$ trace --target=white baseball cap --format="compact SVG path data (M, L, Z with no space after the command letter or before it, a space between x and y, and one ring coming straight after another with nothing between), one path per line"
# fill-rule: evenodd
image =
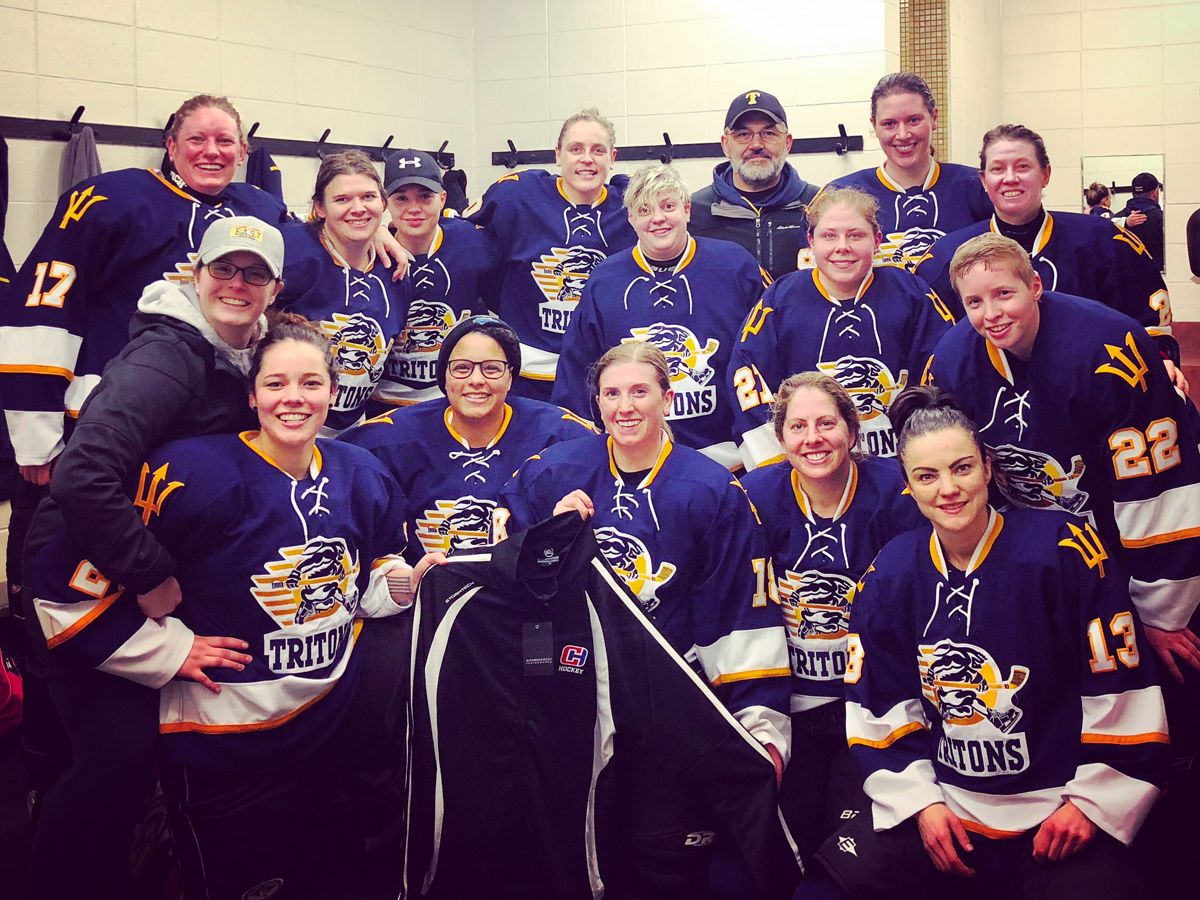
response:
M284 257L284 244L281 232L275 227L255 217L249 216L237 216L232 218L217 219L209 226L202 239L199 250L199 263L203 265L232 252L239 251L251 252L263 260L275 278L282 276Z

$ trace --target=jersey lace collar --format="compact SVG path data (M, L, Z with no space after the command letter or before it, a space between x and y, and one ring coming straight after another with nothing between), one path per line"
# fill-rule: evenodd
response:
M847 511L855 495L858 481L858 469L855 463L851 462L850 470L843 493L836 510L830 521L835 521ZM803 490L799 476L799 472L793 469L790 476L793 492L798 506L807 519L814 524L816 515L811 502Z
M257 429L240 433L239 437L247 447L266 462L281 472L292 481L296 480L269 456L252 443L253 439L260 433ZM314 444L313 449L313 456L309 466L309 477L315 480L320 474L322 467L322 457L319 447Z
M982 565L995 541L998 537L1003 527L1003 517L993 508L989 506L989 517L986 529L975 548L964 574L968 576ZM936 529L930 535L930 552L935 568L948 580L950 576L950 567L946 559L937 536Z
M940 173L940 166L936 160L931 158L931 163L927 175L920 188L921 193L927 191L937 182ZM907 190L898 184L887 174L885 166L881 165L877 170L877 177L884 186L896 193L905 194Z

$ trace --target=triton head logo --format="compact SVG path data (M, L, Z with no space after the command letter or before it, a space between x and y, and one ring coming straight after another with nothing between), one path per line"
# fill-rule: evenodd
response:
M1056 507L1078 514L1084 510L1090 495L1078 489L1078 484L1087 467L1080 456L1072 456L1072 468L1068 470L1051 456L1034 450L1006 444L995 448L997 459L996 473L998 486L1005 497L1015 504L1022 507L1051 508Z
M854 401L861 421L867 421L885 413L896 395L906 387L908 378L907 370L902 370L898 379L894 377L886 365L875 359L846 356L834 362L818 363L817 369L835 378L847 391Z
M855 581L845 576L813 570L798 573L788 570L778 583L778 593L784 608L785 622L790 631L802 639L825 640L839 640L848 634L849 597L855 586Z
M424 300L415 300L409 307L407 322L399 340L402 353L431 352L439 350L444 335L460 321L451 307L444 303Z
M671 579L677 569L674 565L664 562L656 568L644 543L639 539L609 526L595 530L595 534L599 548L609 563L636 596L645 611L651 612L659 605L657 590Z
M1007 681L1002 677L1000 669L988 652L976 646L944 639L931 646L920 646L918 662L923 694L935 706L946 723L964 726L986 721L1005 734L1011 732L1023 713L1015 704L1015 696L1030 675L1028 667L1012 666Z
M262 607L283 625L300 625L330 616L343 608L351 617L357 611L359 597L355 580L359 570L357 555L352 557L344 538L315 537L302 546L281 548L279 560L265 564L266 574L253 576L251 591Z
M658 347L667 358L670 368L670 378L673 386L687 377L701 387L707 384L714 378L714 371L709 365L709 360L719 349L719 342L711 338L703 342L689 329L684 326L656 323L646 327L629 329L631 336L622 342L646 341Z
M359 377L365 376L375 383L381 375L389 344L385 339L380 325L373 319L360 313L349 315L334 313L331 322L321 322L322 329L331 340L339 373L346 376Z
M559 248L555 247L533 264L531 274L547 300L571 302L578 301L588 278L594 267L607 258L601 251L580 247Z
M416 535L427 552L440 551L446 553L456 550L487 546L491 540L491 520L495 502L469 496L453 500L437 500L433 508L425 510L417 519Z

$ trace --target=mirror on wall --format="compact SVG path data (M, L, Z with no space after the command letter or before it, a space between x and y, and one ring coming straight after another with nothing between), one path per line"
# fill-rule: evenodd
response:
M1108 200L1110 217L1119 218L1133 197L1132 186L1135 177L1145 172L1154 176L1161 185L1164 181L1164 157L1160 154L1082 157L1081 209L1085 213L1089 211L1086 195L1088 189L1094 182L1108 187L1110 194ZM1154 218L1150 221L1131 228L1145 243L1161 269L1165 267L1165 253L1165 242L1162 234L1163 218ZM1164 183L1157 200L1160 207L1166 208L1166 187ZM1148 234L1147 229L1158 228L1157 235Z

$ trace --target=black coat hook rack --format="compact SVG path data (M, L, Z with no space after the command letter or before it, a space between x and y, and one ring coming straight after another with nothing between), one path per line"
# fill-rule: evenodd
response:
M628 162L659 160L665 162L683 159L725 158L720 142L672 144L668 134L663 132L664 145L618 146L618 160ZM790 154L834 153L841 155L850 152L860 152L865 148L863 135L849 135L843 124L838 124L839 135L830 137L794 138ZM543 165L556 162L554 150L517 150L512 140L507 140L509 149L505 151L492 151L490 164L514 169L521 165Z
M92 128L97 144L162 148L174 122L173 114L163 128L82 122L85 106L79 106L70 120L0 116L0 135L10 140L67 141L85 125ZM327 142L330 130L326 129L320 141L262 137L255 136L260 123L255 122L246 137L255 139L255 149L261 148L276 156L309 157L352 149L363 150L376 162L382 162L391 139L381 147ZM455 165L454 153L442 150L437 152L439 160L447 169Z

